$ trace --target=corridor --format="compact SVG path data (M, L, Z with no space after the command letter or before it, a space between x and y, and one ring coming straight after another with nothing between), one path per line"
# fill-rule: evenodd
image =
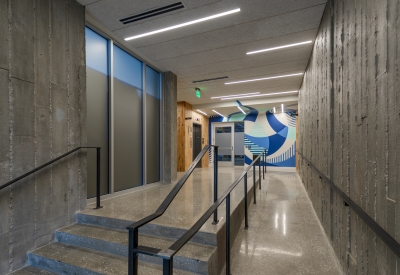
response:
M232 249L232 269L235 274L313 274L320 274L339 275L343 274L332 249L325 235L310 201L297 173L268 171L262 186L262 190L258 197L257 205L250 208L249 217L249 230L241 230Z

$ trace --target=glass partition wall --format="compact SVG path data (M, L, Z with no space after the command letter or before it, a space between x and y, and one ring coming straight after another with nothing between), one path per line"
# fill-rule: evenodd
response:
M87 118L88 146L101 146L101 194L106 194L124 190L146 184L160 181L161 177L161 100L161 74L117 45L111 40L106 38L86 27L87 93ZM88 152L88 197L94 197L96 188L96 160L95 153Z

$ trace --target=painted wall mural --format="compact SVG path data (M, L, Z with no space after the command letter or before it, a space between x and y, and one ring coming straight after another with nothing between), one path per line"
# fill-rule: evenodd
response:
M225 118L219 117L210 117L210 134L212 122L231 122L244 121L245 129L244 141L245 147L245 162L247 165L251 163L254 155L257 155L265 149L267 149L267 156L266 165L280 167L296 167L296 116L291 116L296 110L286 109L284 113L280 112L274 113L269 109L255 109L251 107L243 106L251 111L246 116L241 112L234 113Z

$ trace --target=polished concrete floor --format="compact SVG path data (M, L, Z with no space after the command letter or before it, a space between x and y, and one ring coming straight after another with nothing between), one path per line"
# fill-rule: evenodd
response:
M258 195L258 203L250 208L249 217L249 230L241 230L232 248L231 263L231 274L282 274L286 275L293 274L322 274L339 275L343 274L328 240L325 235L310 201L297 173L268 171L261 191Z
M188 229L200 218L213 203L213 168L199 168L194 171L166 211L163 216L151 222L160 225ZM174 186L176 182L172 184L158 184L154 187L122 195L118 197L101 201L103 208L94 211L94 203L88 205L86 210L81 213L117 219L136 221L153 213L159 206ZM243 167L219 167L218 186L218 195L222 194L234 181L243 171ZM244 192L243 179L234 190L231 195L231 209L235 208L243 198ZM210 217L209 222L206 222L200 231L205 232L216 233L224 223L212 224L212 217ZM218 208L220 221L225 218L225 202ZM252 186L252 173L249 172L248 189ZM178 178L184 174L178 173ZM258 179L258 169L256 178Z
M267 170L266 178L262 182L262 191L257 190L257 204L250 207L249 216L249 230L241 230L232 248L232 274L342 274L341 270L328 240L325 236L305 190L297 174L293 172L279 172ZM189 229L209 207L213 200L213 169L201 169L196 169L163 216L154 221L157 224L182 228ZM150 188L102 201L103 209L93 210L93 203L83 213L127 220L137 220L151 214L160 204L175 184L158 184ZM243 172L243 167L219 167L219 195ZM232 204L238 203L243 197L243 184L240 183L232 194ZM207 232L217 232L222 223L218 225L211 225L211 218L200 230ZM219 209L219 220L224 219L225 207L224 202ZM253 179L249 173L249 189L252 185Z

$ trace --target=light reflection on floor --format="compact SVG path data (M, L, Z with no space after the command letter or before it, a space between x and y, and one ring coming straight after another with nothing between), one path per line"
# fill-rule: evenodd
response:
M303 186L296 173L282 172L268 172L263 184L261 192L258 196L257 206L252 205L249 214L249 230L241 230L233 246L231 260L232 264L231 268L232 274L336 274L343 274L332 249L321 227Z

